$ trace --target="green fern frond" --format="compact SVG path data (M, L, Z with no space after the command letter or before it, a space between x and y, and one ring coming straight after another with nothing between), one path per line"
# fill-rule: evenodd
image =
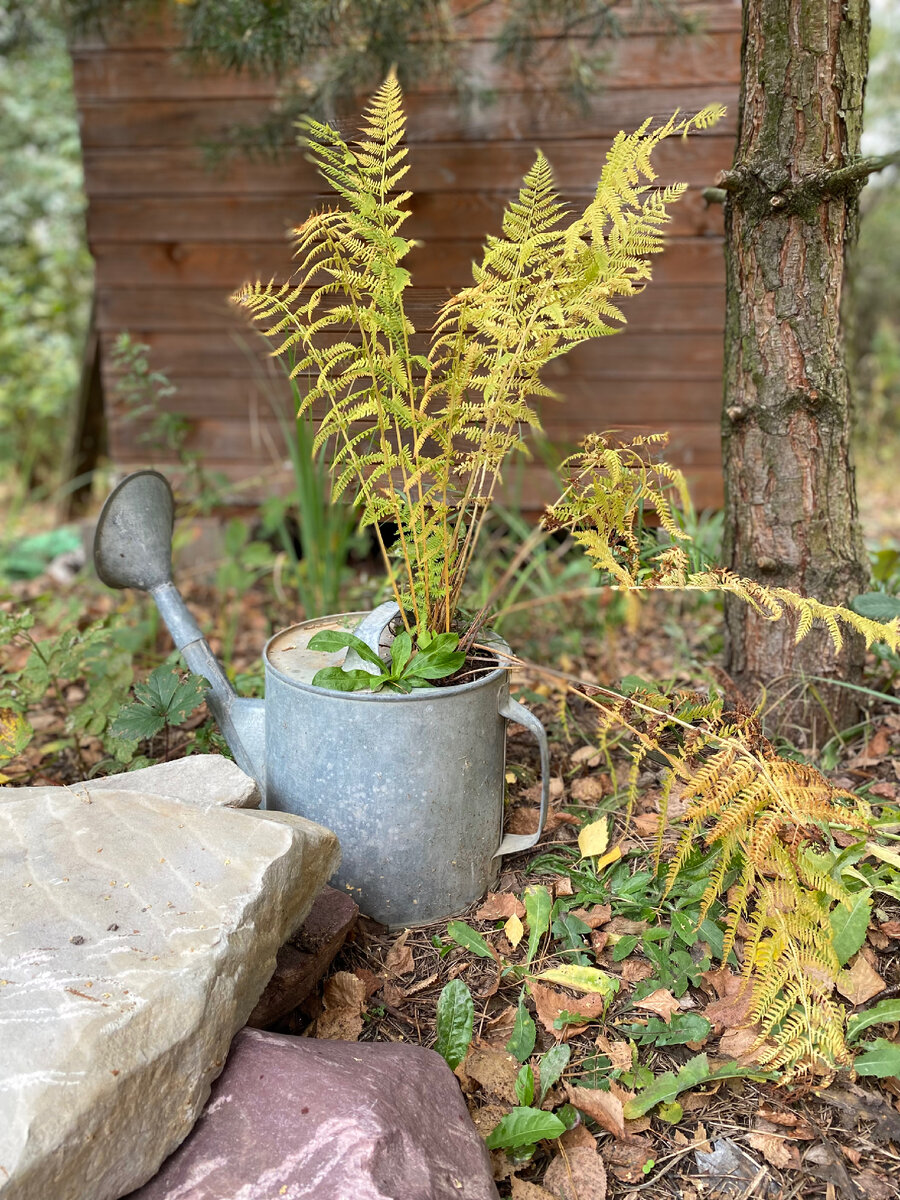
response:
M725 902L722 960L737 952L750 992L748 1024L759 1023L758 1053L762 1062L789 1077L809 1071L830 1072L850 1061L844 1037L844 1008L832 998L840 967L834 947L831 913L835 905L851 906L854 900L842 882L832 877L833 861L821 849L821 829L852 828L862 840L872 820L869 806L853 793L835 786L810 764L782 759L762 734L759 713L725 713L721 703L678 694L670 698L642 691L617 699L587 694L597 714L597 727L605 736L618 723L637 739L631 762L643 761L651 751L662 752L667 762L660 790L660 819L655 848L657 868L662 858L664 827L673 787L679 783L685 808L682 828L665 865L664 895L672 889L700 839L710 848L709 871L699 903L698 923L706 918L716 902Z

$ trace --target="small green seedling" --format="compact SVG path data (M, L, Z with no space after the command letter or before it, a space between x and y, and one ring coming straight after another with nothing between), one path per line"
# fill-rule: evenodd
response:
M391 646L391 661L389 666L361 639L347 632L323 630L313 635L308 644L310 649L334 653L346 647L354 649L362 659L378 668L378 675L362 670L346 670L339 665L318 670L312 681L314 685L340 691L383 691L409 693L414 688L429 688L432 680L445 678L455 673L465 662L465 653L457 651L458 633L445 633L434 636L419 633L418 646L414 651L411 634L404 630L396 636Z
M136 684L134 688L135 700L121 709L113 724L111 731L114 736L134 740L152 738L162 730L181 725L203 701L210 685L206 679L196 675L189 675L184 678L174 666L163 664L152 672L145 683Z

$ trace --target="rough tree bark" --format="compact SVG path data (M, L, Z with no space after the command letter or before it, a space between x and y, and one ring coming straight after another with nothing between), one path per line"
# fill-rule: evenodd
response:
M840 311L845 269L844 250L856 234L859 193L868 172L859 155L863 97L868 64L869 0L744 0L741 96L737 153L733 169L718 181L725 193L727 294L723 430L726 494L726 560L737 573L841 604L866 588L868 570L858 519L850 445L850 396L841 335ZM841 654L834 654L827 633L816 629L801 645L794 645L794 621L766 622L736 600L726 605L728 671L744 694L751 695L764 683L771 699L782 698L773 714L780 728L794 738L851 722L857 706L849 689L816 686L830 712L798 681L809 675L858 679L862 658L861 642L849 636Z

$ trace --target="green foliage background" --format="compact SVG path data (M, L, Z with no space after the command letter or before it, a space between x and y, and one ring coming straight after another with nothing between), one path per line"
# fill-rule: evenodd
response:
M0 471L25 489L52 483L79 374L91 293L92 267L84 239L84 201L77 126L64 27L138 18L157 0L0 0L0 158L4 183L0 191ZM316 44L328 44L329 69L306 73L301 95L288 95L267 125L235 131L235 141L259 147L269 141L284 145L284 129L299 106L326 108L343 89L380 82L387 65L398 60L401 79L442 72L466 95L466 66L443 40L445 5L439 0L361 0L348 7L339 0L199 0L177 5L165 0L184 24L188 44L203 58L229 62L240 69L288 75ZM854 322L851 338L860 431L870 445L882 444L886 425L900 430L900 183L897 170L867 188L853 283ZM615 5L592 0L510 0L501 32L499 56L527 69L533 48L529 34L537 18L588 40L614 37L619 32ZM872 66L866 104L866 125L881 130L880 152L896 148L900 102L898 30L900 0L881 0L873 10ZM571 61L571 92L594 92L602 76L602 41L596 51ZM685 30L670 0L645 0L646 11L669 13L674 32ZM429 31L424 41L410 42L410 28Z
M0 0L0 154L5 181L0 196L0 469L15 466L23 486L49 481L59 460L70 403L77 387L92 286L92 263L85 244L83 179L70 64L63 33L54 21L33 13L23 17L16 3Z
M875 455L896 454L894 443L884 433L900 434L900 166L894 166L870 182L861 198L862 216L859 240L853 260L852 280L851 363L857 395L857 426L866 452ZM883 0L873 6L873 24L870 51L871 64L866 93L864 147L868 153L883 154L900 150L900 0Z

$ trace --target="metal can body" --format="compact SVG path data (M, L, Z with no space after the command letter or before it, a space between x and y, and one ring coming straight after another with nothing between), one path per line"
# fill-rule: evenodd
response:
M271 641L266 649L266 807L301 815L328 827L338 835L343 853L341 868L332 883L352 895L364 913L390 926L422 924L459 913L484 893L498 875L505 783L505 720L500 711L508 697L508 671L500 666L473 682L400 694L341 693L319 688L276 666L278 646L336 619L328 618L296 626Z

